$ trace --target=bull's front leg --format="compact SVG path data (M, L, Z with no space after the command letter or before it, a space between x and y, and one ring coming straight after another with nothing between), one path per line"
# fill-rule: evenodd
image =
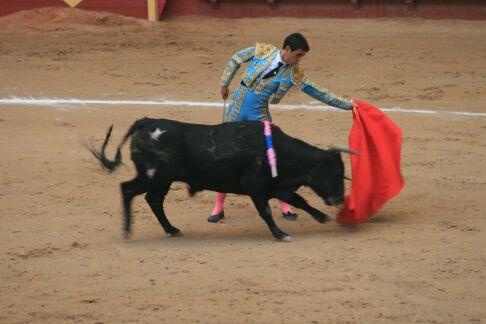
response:
M315 220L321 223L324 223L330 220L329 216L315 208L309 205L306 200L295 192L285 191L278 191L273 194L274 197L284 201L291 205L295 207L303 210L310 214Z
M266 223L272 233L274 237L283 242L291 242L292 240L291 236L281 230L275 223L273 219L270 206L268 204L268 200L262 198L258 196L250 196L261 217Z
M266 223L275 238L284 242L291 242L292 240L290 236L279 228L275 223L273 219L270 207L268 204L268 197L265 191L264 179L265 177L263 170L263 161L260 157L255 159L250 159L249 167L243 173L241 180L241 185L244 190L251 198L260 216Z

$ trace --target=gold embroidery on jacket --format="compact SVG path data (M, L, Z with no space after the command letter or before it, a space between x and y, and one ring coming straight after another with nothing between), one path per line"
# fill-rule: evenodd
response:
M292 67L291 74L292 81L295 85L300 86L304 80L304 79L306 76L304 71L301 67L297 65L293 65Z
M257 43L256 47L255 56L259 59L263 59L269 56L277 49L274 45L270 44L262 43Z
M286 66L284 70L282 73L281 81L277 90L272 98L270 102L273 104L278 104L282 99L291 87L292 86L291 82L290 85L287 80L291 71L291 68L287 67Z
M245 83L250 89L254 89L255 87L258 83L258 78L271 63L272 60L269 58L254 63L253 67L251 70L250 68L245 71L242 77L242 78ZM277 53L275 52L271 55L276 55Z
M242 50L234 54L227 64L220 78L219 84L222 86L229 86L233 78L239 69L242 63L250 61L254 57L255 53L255 46L253 46Z
M224 117L223 121L225 122L229 122L234 121L237 119L245 98L248 91L248 88L241 86L240 85L237 89L229 108Z

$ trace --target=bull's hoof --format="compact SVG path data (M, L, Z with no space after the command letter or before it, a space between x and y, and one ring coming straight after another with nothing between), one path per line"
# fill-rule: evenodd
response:
M122 230L122 237L126 240L130 239L131 233L129 230L124 230L126 229Z
M180 237L184 236L182 232L182 231L179 230L176 232L168 234L172 237Z
M286 243L291 242L293 241L290 235L288 235L283 237L279 240L282 242L288 242Z
M289 211L290 212L285 213L282 213L283 218L288 221L295 221L297 219L297 215L294 213Z
M320 223L325 223L331 220L331 219L328 215L324 214L319 214L321 215L314 215L314 219Z

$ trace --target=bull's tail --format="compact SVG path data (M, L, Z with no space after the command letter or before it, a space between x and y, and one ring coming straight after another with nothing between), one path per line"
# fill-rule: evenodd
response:
M87 147L88 149L93 155L100 163L104 169L110 172L115 171L117 167L121 164L122 157L121 156L121 149L123 142L118 148L114 161L108 159L105 154L105 150L111 136L112 128L113 130L113 125L111 125L108 130L103 143L101 150L99 151L95 149L92 143Z
M122 141L118 146L114 160L109 160L105 154L105 150L109 141L113 127L113 125L110 126L105 137L101 150L96 150L92 144L87 146L88 149L93 155L100 163L105 170L112 172L116 170L122 162L121 149L128 139L132 136L134 132L147 125L147 123L153 121L149 118L145 118L135 122L130 128L125 135Z

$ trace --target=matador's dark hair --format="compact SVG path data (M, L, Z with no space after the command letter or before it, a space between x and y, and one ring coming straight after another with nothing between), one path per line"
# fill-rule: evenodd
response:
M290 46L291 51L294 51L298 49L301 49L307 52L311 49L310 48L307 41L303 35L299 33L293 33L286 37L283 44L284 49L287 45Z

